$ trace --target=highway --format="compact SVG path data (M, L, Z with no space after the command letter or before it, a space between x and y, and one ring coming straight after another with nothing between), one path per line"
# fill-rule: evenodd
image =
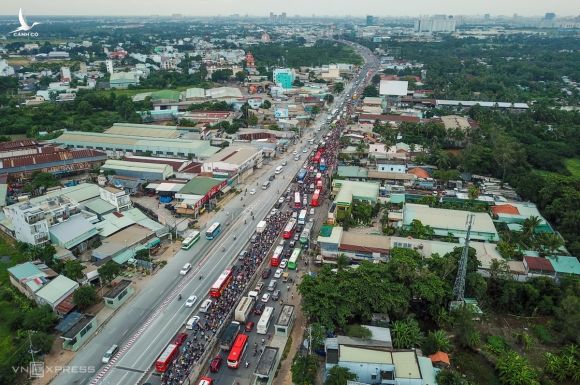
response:
M320 114L311 128L304 130L302 140L294 147L301 155L300 161L294 161L290 150L283 157L272 162L271 171L264 174L256 185L246 187L256 189L256 195L247 194L241 201L240 196L233 198L213 219L223 224L223 232L217 239L209 241L203 236L190 250L180 250L149 282L146 287L121 307L103 328L76 354L68 367L96 367L96 374L63 372L50 383L55 385L84 384L136 384L142 381L161 352L194 312L207 295L210 287L222 271L232 265L254 231L257 223L266 216L302 166L308 159L310 153L302 153L307 138L322 127L326 115ZM338 115L346 98L350 101L354 85L365 77L367 69L367 65L349 85L341 95L336 98L333 106L340 106ZM284 160L288 161L282 173L276 176L268 190L262 190L261 185ZM120 351L107 365L101 364L102 355L113 344L120 345ZM184 300L179 301L177 297L181 292L184 298L194 293L199 298L194 308L184 308ZM185 276L179 275L179 271L186 262L192 263L193 269ZM366 52L361 52L365 60L369 59ZM249 214L252 210L254 215L254 222ZM200 273L205 279L199 279Z

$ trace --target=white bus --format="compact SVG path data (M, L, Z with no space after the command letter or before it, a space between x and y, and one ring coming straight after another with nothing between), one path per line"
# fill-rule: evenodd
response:
M259 334L267 334L268 330L269 327L272 319L274 308L269 306L264 308L263 312L258 322L256 332Z
M299 214L298 220L298 224L300 225L304 225L306 222L307 211L306 209L302 209Z
M194 231L186 237L183 241L181 247L182 249L187 250L191 248L200 238L200 232L198 231Z

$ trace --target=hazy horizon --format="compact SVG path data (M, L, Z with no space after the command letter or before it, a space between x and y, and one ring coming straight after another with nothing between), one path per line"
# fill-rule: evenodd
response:
M350 16L359 17L367 15L382 17L416 17L422 15L442 14L457 15L482 15L488 13L494 16L510 16L516 13L522 16L542 16L547 12L553 12L562 17L576 16L580 14L579 4L569 0L554 0L549 3L537 1L515 0L494 0L465 2L464 0L416 0L410 3L398 2L389 2L385 0L356 0L352 1L342 0L291 0L282 4L266 0L250 0L244 3L234 0L197 0L193 3L186 0L171 0L164 2L161 8L158 2L147 2L135 0L110 0L88 1L54 0L47 2L36 0L3 0L0 4L0 16L18 15L18 10L22 7L24 15L71 16L169 16L173 14L181 14L185 16L225 16L236 14L261 17L268 16L270 12L279 13L286 12L287 16L328 16L333 17Z

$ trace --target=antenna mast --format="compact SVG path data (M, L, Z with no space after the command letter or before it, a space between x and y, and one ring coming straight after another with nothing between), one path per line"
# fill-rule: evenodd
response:
M462 303L464 299L465 285L465 281L469 249L470 233L475 217L473 213L469 213L466 220L466 225L467 229L464 247L462 253L459 263L459 266L453 290L453 298L455 303Z

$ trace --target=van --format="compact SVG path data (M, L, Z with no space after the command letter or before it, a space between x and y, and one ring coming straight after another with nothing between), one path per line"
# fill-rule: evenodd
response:
M297 217L298 213L295 211L293 211L292 216L293 219L297 219Z
M262 189L264 190L268 189L269 185L270 187L271 182L269 181L265 181L262 185Z
M281 173L283 168L282 166L278 166L275 170L275 174L279 174Z
M257 297L259 293L255 291L252 291L248 292L248 297L255 299L257 299Z
M309 187L310 193L313 193L315 190L315 186L312 182Z
M111 357L113 357L118 350L118 345L114 344L106 351L102 358L102 363L106 364L110 362Z
M283 282L287 282L289 278L289 274L288 272L284 272L282 275L282 280Z
M211 299L206 299L202 304L200 307L199 311L203 313L207 313L213 302Z
M267 290L270 291L274 291L277 286L277 282L279 282L275 279L271 279L273 280L270 280Z

